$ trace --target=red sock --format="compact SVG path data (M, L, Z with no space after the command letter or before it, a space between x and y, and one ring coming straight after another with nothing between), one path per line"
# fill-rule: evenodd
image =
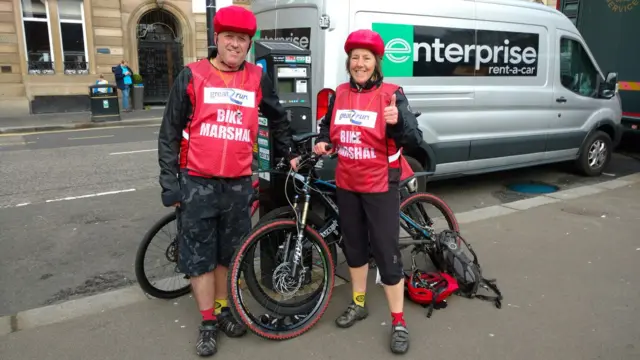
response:
M406 326L406 323L403 317L404 313L402 312L398 313L391 313L392 319L392 326L398 325L399 324L403 326Z
M214 313L214 308L210 308L212 309L204 310L200 311L202 318L203 321L209 321L216 320L216 317Z

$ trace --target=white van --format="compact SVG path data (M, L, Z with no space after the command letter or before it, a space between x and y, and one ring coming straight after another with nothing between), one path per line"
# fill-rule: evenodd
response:
M328 95L341 83L348 80L343 45L350 31L364 28L376 30L385 41L386 50L382 65L385 80L403 87L413 110L422 114L417 118L426 143L420 148L406 154L418 161L410 161L416 170L436 171L436 178L488 172L562 161L576 161L579 169L586 175L599 175L610 159L614 147L621 137L621 104L616 90L617 76L614 72L604 76L575 26L565 15L550 7L520 0L253 0L252 8L258 19L259 37L291 40L312 51L312 90L317 95L314 119L321 119L326 112Z

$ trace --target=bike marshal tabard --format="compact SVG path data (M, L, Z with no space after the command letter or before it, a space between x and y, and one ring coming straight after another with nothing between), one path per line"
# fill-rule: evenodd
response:
M516 32L463 28L455 28L385 23L372 23L372 29L380 34L385 43L385 55L382 64L385 77L433 77L462 76L535 77L537 73L539 46L539 34L535 33Z

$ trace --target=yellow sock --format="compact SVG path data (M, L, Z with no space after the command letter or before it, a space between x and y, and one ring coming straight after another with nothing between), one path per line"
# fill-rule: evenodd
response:
M217 299L219 300L215 300L215 315L219 315L224 307L227 307L228 305L227 299Z
M353 300L356 305L362 307L364 307L365 303L365 292L354 292L353 295Z

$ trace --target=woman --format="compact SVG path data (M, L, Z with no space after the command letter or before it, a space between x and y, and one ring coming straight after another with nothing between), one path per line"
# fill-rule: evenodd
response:
M422 139L422 133L402 91L397 85L383 82L381 62L384 51L384 43L379 34L370 30L358 30L348 36L344 48L348 56L346 66L351 80L339 86L324 119L320 125L320 134L314 149L315 154L326 154L325 146L330 142L339 155L336 171L337 198L345 247L345 253L352 281L353 301L336 321L337 326L345 328L367 317L368 313L365 302L369 254L369 246L379 270L392 317L391 342L391 352L405 354L409 347L409 335L403 315L404 285L403 268L398 245L399 237L399 200L398 185L401 175L402 147L417 147Z

